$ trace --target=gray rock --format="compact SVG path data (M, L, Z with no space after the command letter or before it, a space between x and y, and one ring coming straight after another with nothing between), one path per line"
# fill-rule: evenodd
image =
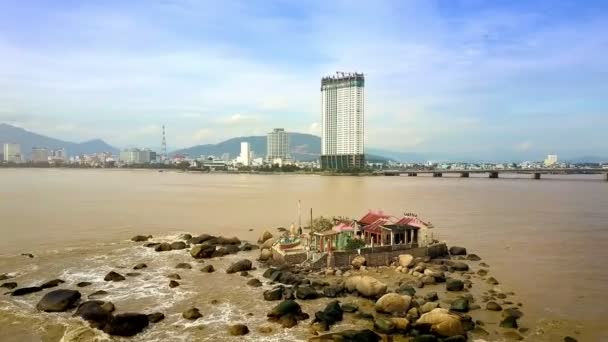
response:
M17 289L11 292L11 296L21 296L41 291L43 289L40 287L36 286L34 287L26 287Z
M99 290L94 292L90 294L89 294L88 298L90 299L96 297L102 297L108 294L108 292L104 290Z
M424 296L424 300L429 302L436 301L439 299L437 293L433 291L428 293Z
M116 282L125 280L126 278L117 272L111 271L104 277L104 281L114 281Z
M175 268L180 269L190 269L193 267L188 263L178 263L175 267Z
M133 336L142 331L149 325L148 316L143 314L135 313L125 313L123 314L119 314L111 318L104 328L104 332L110 335L117 336L124 336L126 337Z
M455 279L451 279L451 278L446 280L446 290L449 291L461 291L464 289L464 285L462 281Z
M176 273L173 273L168 275L167 274L167 278L171 279L180 280L181 278L181 276L180 275Z
M200 313L198 308L191 308L183 312L182 317L189 320L195 320L203 316L202 315L201 313Z
M164 313L156 312L154 313L146 315L148 316L148 318L149 322L154 323L156 323L162 321L165 317Z
M481 259L478 255L474 254L468 254L466 257L467 260L474 261L480 261Z
M142 268L147 268L147 265L144 263L140 263L136 265L132 268L135 270L144 269Z
M500 283L493 277L489 277L486 282L489 284L493 285L497 285Z
M505 328L506 328L518 329L517 318L512 316L507 316L500 322L499 326Z
M74 315L82 318L90 323L92 327L102 329L112 317L111 313L103 309L102 306L103 302L97 301L88 301L79 305L77 310Z
M180 286L179 282L178 282L174 280L170 280L169 285L170 288L174 288Z
M43 297L38 303L36 307L38 310L48 312L62 312L74 307L77 302L81 297L80 292L72 290L61 289L59 290L55 290L47 293Z
M251 278L247 283L247 285L254 287L261 287L262 285L262 283L257 279L255 278Z
M450 310L460 312L468 312L469 310L469 302L467 299L463 298L459 298L455 300L454 300L450 306Z
M166 241L155 246L154 248L156 252L160 252L171 251L172 249L172 248L171 244L167 243Z
M452 255L466 255L467 253L466 248L462 247L453 246L449 248L449 253Z
M230 274L243 271L248 271L252 269L252 264L251 260L243 259L234 263L227 269L226 273Z
M236 325L231 325L228 329L229 334L232 336L241 336L245 335L249 333L249 330L247 326L243 324L234 324Z
M350 313L355 312L358 310L358 306L356 304L352 303L344 303L346 304L342 304L342 307L341 305L343 311L346 312Z
M202 272L207 273L213 273L215 270L213 266L214 265L207 265L203 267L199 270Z
M171 250L179 250L187 248L187 246L185 242L183 241L175 241L170 244Z
M44 289L55 287L56 287L60 284L64 283L66 282L60 279L55 279L46 282L40 285L41 288Z
M17 287L19 285L15 282L7 282L0 285L0 287L5 288L11 290Z
M264 300L269 301L281 300L283 297L283 293L284 289L283 286L279 286L272 289L268 290L263 293Z
M152 239L152 235L146 235L148 236L142 235L137 235L133 237L132 236L131 241L138 242L143 242L148 241L151 237Z

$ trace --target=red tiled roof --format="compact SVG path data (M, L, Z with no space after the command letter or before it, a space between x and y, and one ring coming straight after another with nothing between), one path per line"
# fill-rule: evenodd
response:
M374 222L364 227L364 231L375 234L380 234L382 225L383 225L388 221L385 219L379 218L381 219L378 219Z
M390 215L386 215L381 211L376 212L370 211L360 219L359 222L364 225L370 225L380 219L386 219L390 217Z

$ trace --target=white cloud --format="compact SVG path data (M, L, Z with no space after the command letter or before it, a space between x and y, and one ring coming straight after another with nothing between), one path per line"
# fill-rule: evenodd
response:
M520 143L515 146L515 149L522 152L526 152L530 150L533 146L533 143L530 141L525 141Z

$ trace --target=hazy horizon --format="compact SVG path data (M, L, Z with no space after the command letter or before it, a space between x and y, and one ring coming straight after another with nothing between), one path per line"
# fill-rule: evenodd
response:
M366 75L366 147L402 152L449 155L484 160L539 159L551 152L569 158L588 156L606 157L608 144L602 135L608 125L608 82L608 4L604 2L546 1L500 4L470 0L454 1L303 2L293 3L283 1L253 2L236 0L218 3L175 0L141 3L109 1L102 4L77 4L71 1L10 3L0 4L0 121L59 139L77 141L99 138L116 147L137 146L159 148L161 124L166 124L170 149L217 142L237 136L263 135L278 126L290 131L320 135L320 79L337 71L359 71Z

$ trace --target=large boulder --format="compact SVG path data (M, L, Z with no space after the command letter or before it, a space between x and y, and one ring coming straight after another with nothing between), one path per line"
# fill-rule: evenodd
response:
M262 249L271 249L274 244L278 241L278 239L277 237L273 237L264 242L260 247Z
M104 281L112 281L116 282L125 280L126 278L117 272L111 271L104 277Z
M264 300L269 301L281 300L283 297L284 287L282 286L278 286L274 288L269 290L264 291L263 295L264 299Z
M267 230L263 232L258 239L258 244L263 244L268 240L273 238L273 235Z
M391 319L383 317L377 317L374 321L374 329L379 332L383 334L391 334L395 332L396 328L394 323Z
M185 242L183 241L175 241L177 242L173 242L170 244L171 250L179 250L187 248L187 246Z
M455 261L448 264L456 271L468 271L469 269L468 263L467 265L466 263L459 261Z
M352 260L351 264L353 268L358 270L361 266L365 266L366 264L366 259L362 255L358 255Z
M398 256L398 262L399 266L404 267L410 267L414 259L414 258L412 255L408 254L403 254Z
M421 316L416 323L417 328L426 326L430 327L431 331L439 335L446 337L462 335L465 335L465 331L461 321L457 315L449 313L448 309L437 308Z
M468 312L469 310L469 300L465 298L458 298L451 303L450 310L460 312Z
M80 292L74 290L60 289L61 290L56 290L46 293L38 303L36 307L38 310L48 312L62 312L74 307L81 296Z
M148 316L144 314L134 313L125 313L123 314L119 314L110 319L103 329L108 335L123 336L127 337L129 336L133 336L142 331L146 328L149 324Z
M288 328L295 326L299 320L304 320L309 318L308 314L302 312L300 305L296 302L292 300L285 300L279 304L272 309L267 315L269 320L279 322L283 327Z
M235 324L230 326L229 325L228 331L230 335L235 336L241 336L245 335L249 333L249 330L247 326L243 324Z
M198 259L203 258L211 258L213 254L216 250L216 247L212 245L208 245L201 244L194 246L190 251L191 256Z
M313 287L309 286L298 286L295 293L296 298L302 300L315 299L319 297L319 295L315 289Z
M252 262L247 259L243 259L234 263L228 268L226 272L229 274L235 273L243 271L248 271L252 269Z
M374 278L370 276L362 276L358 275L350 277L345 280L345 288L351 292L356 291L363 296L373 298L379 297L386 293L387 285Z
M74 316L80 317L89 323L93 328L103 329L105 325L109 322L112 317L111 313L104 309L102 306L104 303L100 301L88 301L79 305Z
M324 323L328 327L329 327L339 321L342 321L343 317L343 311L338 301L333 301L328 304L323 311L319 311L315 313L315 322L320 322Z
M462 247L453 246L449 248L449 253L452 255L466 255L467 253L466 248Z
M497 303L493 301L489 301L486 305L486 310L495 311L501 311L502 309L502 307Z
M48 281L40 285L41 288L44 289L55 287L63 283L65 283L66 282L60 279L54 279L49 281Z
M191 244L201 244L205 242L210 240L215 239L215 237L207 234L203 234L198 236L190 238L187 242Z
M260 253L259 261L267 261L271 259L273 255L271 250L269 249L262 249Z
M464 288L464 283L460 280L451 278L446 280L446 290L449 291L462 291Z
M412 300L410 296L397 294L398 293L387 293L378 300L375 305L375 310L380 313L395 314L405 314L409 309Z
M143 242L148 241L151 237L152 239L152 235L146 235L148 236L142 235L137 235L133 237L132 236L131 241L138 242Z
M36 292L38 292L42 290L42 288L37 286L33 286L35 287L29 287L19 288L11 292L11 296L21 296Z
M163 313L159 312L153 312L155 313L148 314L148 319L150 323L156 323L162 321L165 317L165 315Z
M167 243L166 241L155 246L154 248L156 252L160 252L171 251L172 249L171 244Z

